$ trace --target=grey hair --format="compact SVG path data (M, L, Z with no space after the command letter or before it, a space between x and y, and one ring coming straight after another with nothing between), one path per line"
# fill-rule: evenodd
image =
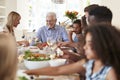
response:
M48 12L46 16L46 17L50 17L49 16L54 18L55 20L56 18L56 13L54 12Z

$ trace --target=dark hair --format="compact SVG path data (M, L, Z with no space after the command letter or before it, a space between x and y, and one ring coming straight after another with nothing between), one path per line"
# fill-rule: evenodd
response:
M81 28L81 20L80 19L76 19L73 23L74 24L78 24Z
M86 28L87 26L86 18L85 15L81 17L81 24L82 28Z
M118 75L120 75L120 31L118 30L113 26L106 24L98 24L91 26L86 29L86 33L90 33L92 36L92 49L96 51L96 55L97 55L100 60L101 58L101 60L104 65L111 66L113 67Z
M95 18L97 22L102 22L100 21L105 22L103 21L107 22L106 21L111 23L112 17L112 13L110 9L104 6L100 6L95 8L91 10L90 9L89 15L92 16L92 15L96 17Z
M99 6L98 4L93 4L91 5L90 5L84 8L84 12L91 12L89 11Z
M73 24L78 24L80 28L80 34L82 32L81 21L80 19L76 19L73 23L72 26L73 28Z

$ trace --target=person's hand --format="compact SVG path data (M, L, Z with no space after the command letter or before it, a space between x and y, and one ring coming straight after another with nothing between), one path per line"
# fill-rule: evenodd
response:
M64 50L64 54L61 56L59 57L62 58L67 59L69 63L75 62L81 59L79 54L67 51L68 50Z
M30 75L34 75L33 71L31 70L27 70L23 72L27 74Z
M84 38L82 34L78 34L76 35L79 41L84 40Z
M74 34L72 33L76 31L73 30L70 30L69 32L69 36L70 35Z
M29 46L29 42L27 41L17 41L17 44L20 45Z
M37 46L38 48L43 49L43 47L47 46L48 45L45 41L45 43L38 43Z
M60 42L56 45L59 47L67 46L69 43L70 42Z
M23 41L23 43L27 46L29 46L29 42L27 41Z

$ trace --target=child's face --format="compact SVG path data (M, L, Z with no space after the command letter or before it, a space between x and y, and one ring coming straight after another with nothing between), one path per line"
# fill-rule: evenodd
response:
M73 24L73 31L77 34L79 34L81 30L81 26L78 25L80 24Z
M87 33L85 41L86 41L85 45L84 46L85 54L88 60L89 59L96 59L97 58L95 54L96 54L94 50L92 48L92 37L90 33Z

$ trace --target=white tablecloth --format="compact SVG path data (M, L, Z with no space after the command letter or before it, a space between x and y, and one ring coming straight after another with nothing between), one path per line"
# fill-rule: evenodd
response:
M72 75L67 75L53 76L45 76L41 75L40 74L39 79L31 79L33 80L79 80L79 75L77 74L70 74ZM23 72L28 69L25 67L23 63L19 63L18 66L17 76L24 76L28 78L30 79L28 80L31 80L29 75L28 75L24 73ZM48 79L48 78L49 78L50 79Z

